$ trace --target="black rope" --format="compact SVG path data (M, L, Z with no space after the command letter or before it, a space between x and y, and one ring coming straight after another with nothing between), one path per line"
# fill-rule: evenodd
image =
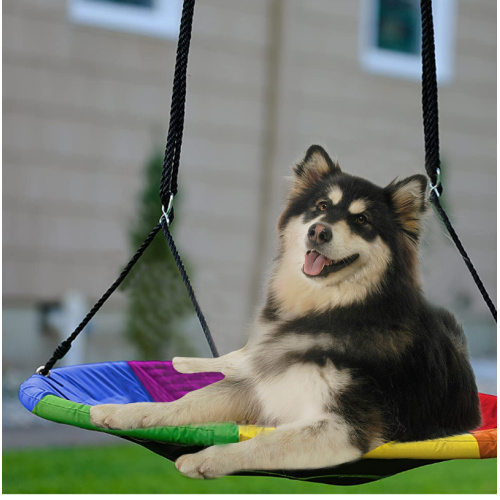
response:
M176 247L172 236L169 229L169 225L165 217L162 217L160 223L172 254L174 258L189 295L190 298L195 310L209 346L213 357L218 357L219 355L211 334L207 323L196 298L188 276Z
M56 348L52 356L43 367L38 369L37 373L47 376L56 362L64 357L71 348L72 343L129 273L161 228L162 228L202 327L213 356L217 357L218 353L203 314L198 304L188 277L174 243L169 227L174 217L174 212L172 204L173 198L177 192L177 181L183 133L185 109L187 66L190 44L195 0L184 0L180 26L173 85L170 120L160 186L160 198L163 205L163 215L159 223L151 232L117 279L93 307L71 335Z
M425 168L430 179L433 185L437 185L437 173L440 166L439 133L438 87L437 86L433 21L432 8L432 0L421 0L422 45L422 97L425 152ZM439 185L438 190L441 195L442 189Z
M436 209L441 217L461 255L471 274L482 296L496 321L497 317L497 311L475 268L452 225L451 224L446 214L439 201L438 195L433 191L430 198Z
M440 182L440 176L439 129L438 96L438 90L436 72L434 34L432 8L432 0L421 0L422 50L422 99L425 154L425 166L427 173L431 180L431 187L430 200L442 219L471 274L473 279L495 320L497 320L497 311L472 263L451 223L439 201L439 197L443 189Z
M177 250L169 228L174 218L174 210L172 204L173 199L177 192L178 186L178 173L179 167L184 125L187 78L187 69L195 4L195 0L185 0L183 6L175 66L170 116L170 120L160 185L160 198L163 206L164 214L160 221L170 249L185 285L206 338L213 356L218 357L218 352L203 314L196 298L188 276Z
M184 0L180 26L173 85L169 128L168 132L162 173L160 185L160 198L163 206L164 214L160 221L162 228L170 249L185 285L206 338L213 356L218 357L218 352L203 314L196 298L188 276L178 252L169 228L174 218L174 210L172 204L173 198L177 194L178 184L178 174L183 135L187 81L187 69L193 21L195 0Z
M123 281L148 247L161 228L160 222L151 232L115 281L96 303L70 336L59 345L54 351L52 356L43 367L38 370L37 373L47 376L49 372L53 367L57 361L63 358L71 348L72 343L113 293Z
M163 205L166 209L170 202L170 196L175 196L177 192L177 181L183 134L185 110L187 70L188 58L190 46L195 0L185 0L180 25L173 85L170 116L170 121L166 144L165 154L160 186L160 198ZM169 218L171 223L173 219L173 214Z

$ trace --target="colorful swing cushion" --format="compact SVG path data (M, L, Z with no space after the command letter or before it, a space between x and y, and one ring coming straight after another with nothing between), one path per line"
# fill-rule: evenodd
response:
M219 373L182 374L177 372L169 361L122 361L72 366L52 370L49 377L34 375L21 385L19 396L21 403L30 411L38 416L56 422L130 438L185 445L207 446L239 442L249 439L262 432L272 432L273 428L266 428L250 425L239 425L235 423L213 423L128 430L105 430L94 426L90 419L90 406L107 403L168 402L178 399L187 393L223 379L223 375ZM441 460L462 458L475 459L496 457L496 396L480 394L483 423L480 428L470 433L452 437L409 443L387 443L368 453L364 458L375 459L418 459Z

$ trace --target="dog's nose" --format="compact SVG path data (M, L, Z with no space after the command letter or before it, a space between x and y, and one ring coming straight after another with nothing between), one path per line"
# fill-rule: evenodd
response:
M320 224L314 224L309 228L308 233L308 239L312 242L319 244L325 243L329 242L332 238L332 233L330 229Z

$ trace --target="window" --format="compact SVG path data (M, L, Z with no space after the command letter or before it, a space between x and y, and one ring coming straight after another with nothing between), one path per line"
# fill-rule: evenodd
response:
M182 0L69 0L69 18L76 23L152 36L170 38L177 38L182 8Z
M362 0L361 7L360 40L360 61L363 68L370 72L417 80L421 79L421 43L420 0ZM433 8L436 54L437 77L440 84L445 84L451 81L453 74L453 56L455 13L455 0L440 0L433 3Z

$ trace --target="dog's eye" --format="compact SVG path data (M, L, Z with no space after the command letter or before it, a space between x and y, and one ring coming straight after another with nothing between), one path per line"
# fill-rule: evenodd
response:
M362 225L366 223L367 221L367 219L365 215L363 214L358 214L355 219L357 223L357 224Z
M319 211L323 211L327 210L328 206L328 203L324 201L318 203L317 208Z

